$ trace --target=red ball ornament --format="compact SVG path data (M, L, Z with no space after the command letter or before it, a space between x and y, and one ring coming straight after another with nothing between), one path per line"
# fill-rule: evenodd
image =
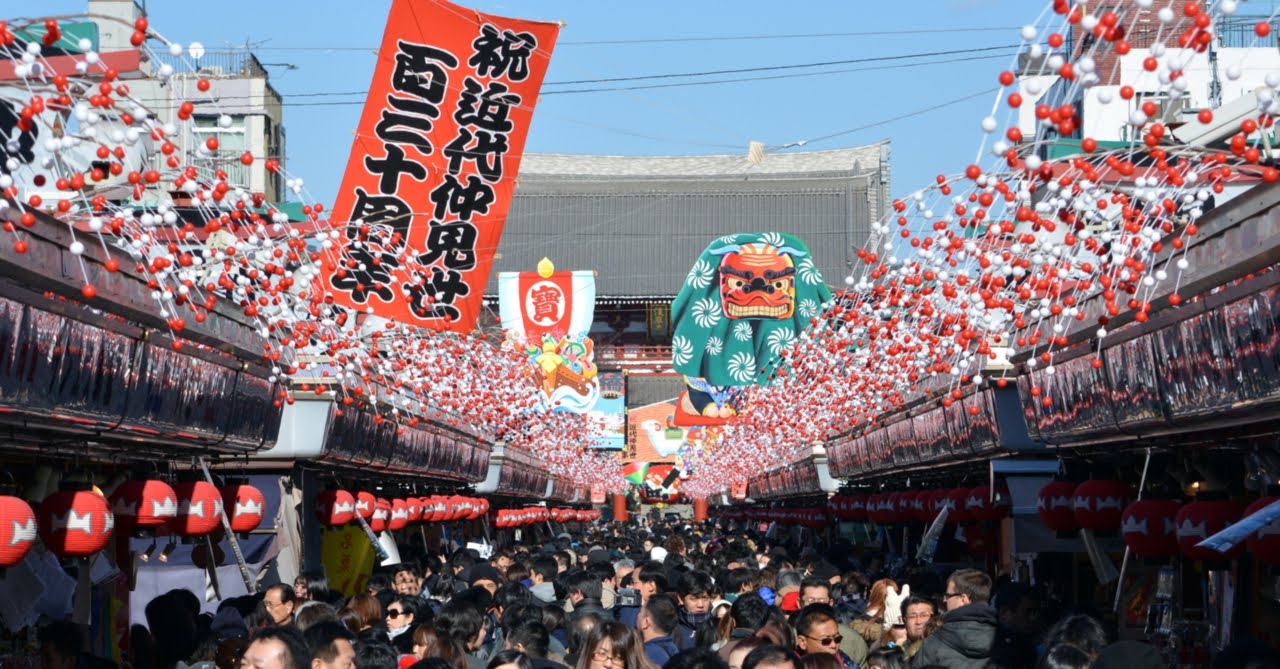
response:
M372 493L361 491L356 494L355 499L355 512L361 517L368 521L373 516L376 509L377 499Z
M52 494L39 505L39 535L46 548L59 557L88 557L103 549L108 542L114 528L114 517L105 498L93 491L60 491Z
M8 568L20 563L32 547L37 536L37 525L34 512L24 500L11 496L0 496L0 568Z
M222 509L222 496L216 487L206 481L181 482L173 487L178 499L178 512L176 517L169 522L169 527L176 535L193 537L204 536L214 531L220 525Z
M1052 481L1041 488L1038 494L1037 511L1045 527L1058 532L1072 532L1080 528L1075 516L1073 494L1077 486L1076 482L1062 481Z
M1120 527L1121 515L1134 496L1133 488L1122 481L1114 480L1089 480L1079 484L1074 491L1074 514L1079 527L1086 529L1101 530L1112 530Z
M171 486L160 480L126 480L107 498L120 529L129 532L136 528L154 528L166 525L176 517L178 512L177 494Z
M408 506L405 500L399 498L391 500L391 507L388 528L392 531L397 531L406 527L409 521L409 511Z
M1246 543L1249 553L1264 562L1275 565L1280 564L1280 516L1248 536ZM1245 512L1246 516L1254 513L1272 504L1280 501L1280 496L1268 496L1260 499L1248 506Z
M1244 543L1238 544L1235 548L1225 555L1212 550L1199 548L1195 545L1239 520L1242 514L1242 507L1237 503L1227 500L1200 500L1185 505L1180 508L1175 518L1178 545L1183 555L1192 560L1213 561L1233 558L1241 553L1245 547Z
M245 484L227 485L220 489L223 507L227 512L232 532L237 534L251 532L259 526L264 518L265 506L265 498L261 491L253 486Z
M327 490L316 496L314 512L321 523L329 527L337 527L345 525L353 520L355 515L355 497L350 493L344 490Z
M1121 516L1121 528L1123 540L1135 555L1143 557L1168 557L1178 553L1178 540L1175 528L1175 518L1179 510L1179 503L1173 500L1163 499L1145 499L1136 501L1126 507Z

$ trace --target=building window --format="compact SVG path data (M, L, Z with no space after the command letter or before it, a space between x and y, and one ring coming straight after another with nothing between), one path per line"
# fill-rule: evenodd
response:
M242 115L231 116L231 125L227 128L219 127L217 115L194 115L192 119L193 138L197 144L202 146L209 137L217 137L219 147L209 162L210 169L222 169L227 175L228 185L250 188L250 169L239 161L248 144L246 134L246 117Z

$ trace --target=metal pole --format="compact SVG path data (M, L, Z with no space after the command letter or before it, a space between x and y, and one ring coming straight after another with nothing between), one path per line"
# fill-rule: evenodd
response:
M256 584L248 569L247 563L244 557L235 534L232 530L224 504L220 514L220 520L236 561L248 594L256 594ZM199 457L198 462L209 485L215 485L208 467L207 460L203 457ZM211 549L208 558L211 564L215 559Z
M1113 601L1113 613L1118 612L1124 584L1124 580L1129 562L1131 557L1131 549L1126 545L1121 565L1115 593ZM1147 447L1145 451L1144 463L1139 485L1136 496L1137 501L1141 499L1143 490L1148 474L1152 451L1151 447Z

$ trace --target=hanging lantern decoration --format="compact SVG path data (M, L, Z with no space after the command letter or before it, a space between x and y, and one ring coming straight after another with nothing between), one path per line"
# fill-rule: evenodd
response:
M1136 501L1127 506L1121 515L1121 531L1124 542L1135 555L1142 557L1169 557L1177 554L1179 546L1175 525L1175 518L1179 510L1179 502L1167 499L1145 499Z
M31 549L38 535L35 514L29 505L22 499L12 496L0 496L0 568L7 568L19 564Z
M221 521L222 505L222 495L216 487L206 481L181 482L173 487L178 499L178 514L169 524L170 529L179 536L196 537L208 535L218 527Z
M498 510L494 522L495 528L504 529L508 526L508 515L507 510Z
M344 490L326 490L317 495L314 510L317 517L322 524L329 527L340 527L354 520L355 514L355 497L350 493Z
M1078 484L1070 481L1052 481L1041 488L1038 494L1037 505L1037 512L1042 522L1047 528L1056 532L1073 532L1080 528L1075 514L1074 493Z
M487 515L490 509L490 504L488 500L480 497L477 501L478 501L480 512L479 510L480 515Z
M355 497L355 512L367 521L373 516L376 509L377 499L373 494L365 491L359 491Z
M127 533L135 529L152 529L166 525L176 517L178 512L177 496L173 488L163 480L128 480L118 486L108 500L113 514L119 527Z
M1079 484L1074 491L1074 515L1080 528L1105 531L1114 530L1120 526L1122 512L1135 496L1132 487L1120 480L1089 480Z
M409 513L408 506L405 500L397 498L392 500L388 524L388 528L392 531L398 531L406 527L409 521Z
M407 523L415 523L421 521L423 510L423 504L421 498L415 497L410 497L405 500L408 520Z
M1246 542L1249 553L1264 562L1275 565L1280 563L1280 516L1249 535ZM1272 504L1280 501L1280 496L1266 496L1249 505L1245 512L1246 516L1254 513Z
M950 489L940 489L935 491L931 494L930 505L932 515L936 517L944 508L948 510L947 521L948 525L957 523L955 516L955 500L952 498Z
M954 488L949 491L949 496L952 505L952 509L949 515L956 524L967 524L975 521L976 519L970 511L967 504L971 488Z
M481 517L485 513L483 505L483 500L476 498L468 498L469 511L468 520L475 520Z
M1237 503L1227 500L1197 500L1181 507L1175 517L1177 539L1179 547L1183 555L1190 559L1200 561L1214 561L1233 558L1240 554L1245 548L1245 542L1240 543L1225 555L1212 550L1197 547L1196 544L1213 535L1240 519L1243 508Z
M388 528L392 507L390 501L382 498L375 498L375 504L374 511L368 520L369 528L376 534L380 534Z
M252 531L258 527L264 518L265 498L262 492L254 486L243 484L237 484L220 487L223 508L227 510L231 531L238 534Z
M974 555L987 556L996 554L999 546L998 536L995 527L988 525L975 525L964 528L966 544L969 552Z
M108 542L114 528L114 517L105 498L101 495L91 491L58 491L47 497L40 505L38 517L39 535L46 548L58 557L88 557L103 549Z
M911 501L911 508L913 517L917 522L928 523L933 519L931 512L932 508L931 504L932 492L927 490L921 490L913 494Z
M1011 510L1007 493L1002 495L998 490L994 503L990 497L990 488L986 486L979 486L969 490L965 500L965 507L966 515L970 516L974 521L998 521L1008 516Z
M868 497L865 495L846 495L844 518L846 520L856 522L866 522L867 518L867 505Z

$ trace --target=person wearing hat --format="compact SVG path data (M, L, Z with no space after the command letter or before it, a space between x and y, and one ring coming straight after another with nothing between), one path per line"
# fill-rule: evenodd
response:
M498 572L493 566L486 562L482 562L472 566L469 570L467 584L473 587L479 586L486 590L492 595L497 592L498 586L502 583L502 579Z

